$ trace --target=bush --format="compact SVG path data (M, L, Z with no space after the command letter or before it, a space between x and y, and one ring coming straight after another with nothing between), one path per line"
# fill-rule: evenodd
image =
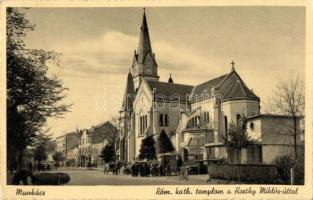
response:
M291 183L290 182L290 169L295 166L295 161L293 157L290 155L283 155L285 156L278 157L275 161L275 162L279 176L285 184Z
M13 179L12 184L15 185L19 185L22 180L23 185L27 185L31 183L28 180L28 178L31 178L31 182L33 182L34 178L34 176L31 171L23 169L23 170L18 171L14 176Z
M33 184L36 185L56 185L65 184L69 182L70 180L70 176L66 173L41 173L34 176Z
M241 181L250 183L261 184L271 183L272 184L279 183L279 178L276 167L275 165L260 165L262 164L254 165L240 165L224 164L218 165L214 164L212 165L208 165L208 172L212 178L222 179L236 181Z

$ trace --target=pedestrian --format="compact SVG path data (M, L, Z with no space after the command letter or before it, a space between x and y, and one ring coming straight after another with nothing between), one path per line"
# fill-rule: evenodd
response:
M181 166L182 168L183 162L181 157L180 154L177 158L176 163L176 175L180 175L181 171Z
M144 163L144 170L145 176L149 176L150 174L150 168L148 164L149 163Z
M164 165L161 163L159 163L159 172L160 176L164 176Z
M150 170L151 176L155 176L155 172L154 167L152 163L151 162L149 166Z
M138 173L139 167L138 163L135 162L133 165L133 168L134 176L138 176Z

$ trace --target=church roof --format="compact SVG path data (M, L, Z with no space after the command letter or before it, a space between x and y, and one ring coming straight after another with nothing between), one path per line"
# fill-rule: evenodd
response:
M211 90L213 87L217 87L217 85L229 74L225 74L225 75L220 76L216 78L214 78L203 83L196 86L195 87L193 93L193 95L202 96L205 91L206 91L207 94L210 94Z
M126 86L125 88L123 100L122 104L121 111L132 111L133 109L133 102L135 98L136 93L134 87L133 78L131 72L128 73L128 74Z
M194 87L193 93L192 93L190 101L198 101L204 99L206 94L207 95L211 96L212 94L211 92L214 87L214 91L215 95L219 95L224 99L222 100L246 99L259 100L259 97L255 95L253 91L249 89L246 85L242 80L235 70L232 70L231 72L205 82Z
M154 95L156 95L161 99L162 97L166 100L178 101L178 97L181 102L191 101L192 102L199 101L212 96L211 92L214 87L214 94L222 97L223 101L241 99L260 100L258 96L256 96L254 92L247 87L235 70L232 70L230 73L214 78L203 83L195 86L179 84L163 82L151 81L147 81L149 86L152 91L154 90Z
M186 102L188 97L191 93L193 88L193 86L189 85L178 84L172 83L163 82L151 81L147 81L150 88L153 91L156 98L162 98L162 97L166 100L168 100L177 101L179 97L180 102Z
M258 96L256 96L254 92L247 87L246 85L235 70L232 70L219 84L216 89L217 89L216 93L221 95L222 96L224 101L226 100L243 99L260 100Z

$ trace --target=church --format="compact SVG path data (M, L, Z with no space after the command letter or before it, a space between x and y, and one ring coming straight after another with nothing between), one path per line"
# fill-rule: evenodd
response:
M293 121L287 116L260 115L260 99L245 83L235 69L235 62L231 63L230 70L217 77L208 77L208 80L198 85L188 85L176 83L170 75L168 82L160 82L158 72L159 68L156 57L153 51L149 35L146 13L144 11L140 31L138 48L134 52L132 64L127 75L126 85L120 115L121 119L120 124L119 158L121 161L130 162L138 159L140 149L142 141L146 136L153 135L156 141L160 133L164 131L172 143L176 154L181 153L184 148L188 153L189 159L199 160L208 159L229 159L224 140L224 137L227 133L230 123L236 123L243 117L248 118L251 130L248 131L261 143L241 153L243 153L239 162L236 156L232 156L232 163L271 163L275 157L269 160L262 152L277 152L277 156L285 153L292 152L293 147L290 134L286 134L287 139L284 140L284 144L279 144L279 138L274 144L270 137L267 137L267 144L262 146L262 139L263 135L260 120L263 122L262 126L267 124L266 119L275 118L279 124L280 120L286 122ZM287 148L281 152L282 147Z

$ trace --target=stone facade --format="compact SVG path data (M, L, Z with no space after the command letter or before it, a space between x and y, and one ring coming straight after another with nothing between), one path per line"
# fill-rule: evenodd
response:
M295 146L293 124L293 118L290 116L274 115L261 115L255 116L248 118L247 125L247 131L250 136L261 144L261 151L262 155L261 156L262 162L269 164L273 163L277 157L289 154L290 155L294 155L295 151ZM297 132L298 132L296 141L297 145L299 151L303 150L304 141L302 140L304 132L300 131L300 126L299 119L297 119Z
M187 85L175 83L171 75L168 82L159 82L158 67L155 55L152 50L148 29L146 14L144 13L140 32L139 45L133 59L133 63L128 74L127 79L122 107L120 111L121 117L120 147L119 152L121 161L132 161L138 158L142 140L149 135L153 135L156 142L156 148L158 153L158 135L164 130L172 142L175 149L174 154L180 153L187 150L190 159L228 159L229 155L227 153L223 138L225 137L230 123L235 123L243 117L260 116L260 99L252 90L248 88L235 69L233 61L230 72L197 85ZM257 146L249 149L243 150L241 154L250 155ZM250 158L243 161L247 163L252 162ZM262 159L267 162L270 158ZM263 151L266 152L266 146ZM252 134L256 133L248 132Z

